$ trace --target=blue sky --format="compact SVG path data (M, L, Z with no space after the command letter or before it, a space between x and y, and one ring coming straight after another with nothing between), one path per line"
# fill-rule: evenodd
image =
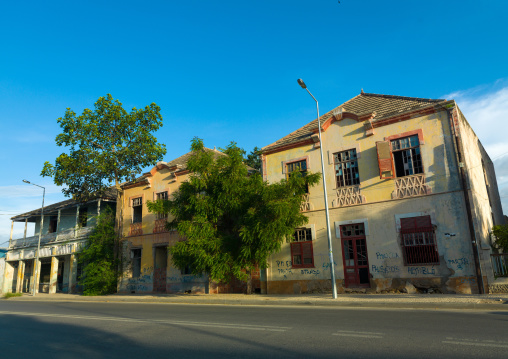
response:
M322 114L358 94L362 88L366 92L428 98L455 98L495 162L504 207L508 208L508 157L505 137L508 114L508 31L505 25L508 1L371 1L363 0L273 1L100 1L4 2L0 8L0 164L0 246L9 238L10 216L40 207L41 189L21 183L24 178L47 187L47 204L65 199L49 179L39 177L44 161L53 161L62 151L53 141L59 130L56 120L69 107L77 113L92 106L98 97L110 93L128 109L156 102L162 109L165 125L156 135L169 149L165 160L176 158L189 150L190 141L195 135L203 138L207 147L223 147L233 140L246 150L267 145L315 118L314 102L295 82L301 76L319 101ZM14 237L22 235L23 225L14 226Z

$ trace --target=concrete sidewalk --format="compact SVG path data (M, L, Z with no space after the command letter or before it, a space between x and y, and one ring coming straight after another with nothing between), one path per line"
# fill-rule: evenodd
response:
M399 309L471 310L508 311L508 294L476 295L442 294L340 294L336 300L332 299L331 294L283 295L269 295L255 294L251 295L237 294L176 294L166 295L162 294L132 295L83 296L74 294L38 294L34 297L25 294L21 297L13 297L7 300L12 301L38 301L61 302L107 302L130 303L157 303L180 304L213 305L252 305L261 306L265 305L278 306L317 306L343 308L376 308Z

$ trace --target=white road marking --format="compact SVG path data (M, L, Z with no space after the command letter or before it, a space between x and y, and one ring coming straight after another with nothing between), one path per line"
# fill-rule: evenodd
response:
M341 336L351 337L370 338L376 338L380 339L384 336L383 335L382 333L373 332L355 331L338 331L337 333L333 333L332 335Z
M211 327L215 328L238 329L247 330L268 331L283 332L293 327L262 326L258 325L238 324L219 323L201 322L178 321L172 320L160 320L140 319L116 317L81 316L77 315L69 315L41 313L14 312L0 311L0 315L13 315L26 316L41 317L64 318L74 319L95 320L112 321L138 323L155 323L177 325L188 326Z
M504 341L485 340L469 339L464 339L448 337L447 336L446 341L442 341L442 343L449 344L463 345L472 346L489 347L504 348L508 348L508 342Z

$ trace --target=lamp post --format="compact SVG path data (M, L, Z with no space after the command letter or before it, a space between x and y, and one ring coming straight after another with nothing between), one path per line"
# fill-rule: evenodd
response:
M329 254L330 267L332 286L332 295L333 299L337 299L337 292L335 275L333 255L333 249L331 233L329 215L329 208L328 203L326 182L325 173L324 161L323 156L323 144L321 130L319 111L319 107L317 99L313 96L302 79L298 79L297 81L299 85L309 93L316 103L318 124L320 146L321 166L323 185L325 210L327 227L327 231Z
M23 180L24 183L31 184L35 186L39 187L43 189L43 195L41 211L41 215L40 228L39 232L37 249L35 262L34 263L34 275L32 287L32 296L36 296L36 286L38 275L38 267L40 248L42 230L43 230L44 209L45 187L29 182L31 181Z

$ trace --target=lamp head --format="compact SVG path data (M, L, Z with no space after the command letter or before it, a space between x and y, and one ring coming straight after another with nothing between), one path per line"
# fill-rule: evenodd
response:
M304 89L308 88L307 87L303 80L302 79L298 79L297 81L300 86Z
M24 179L23 178L23 182L29 184L30 184L32 183L28 181Z

